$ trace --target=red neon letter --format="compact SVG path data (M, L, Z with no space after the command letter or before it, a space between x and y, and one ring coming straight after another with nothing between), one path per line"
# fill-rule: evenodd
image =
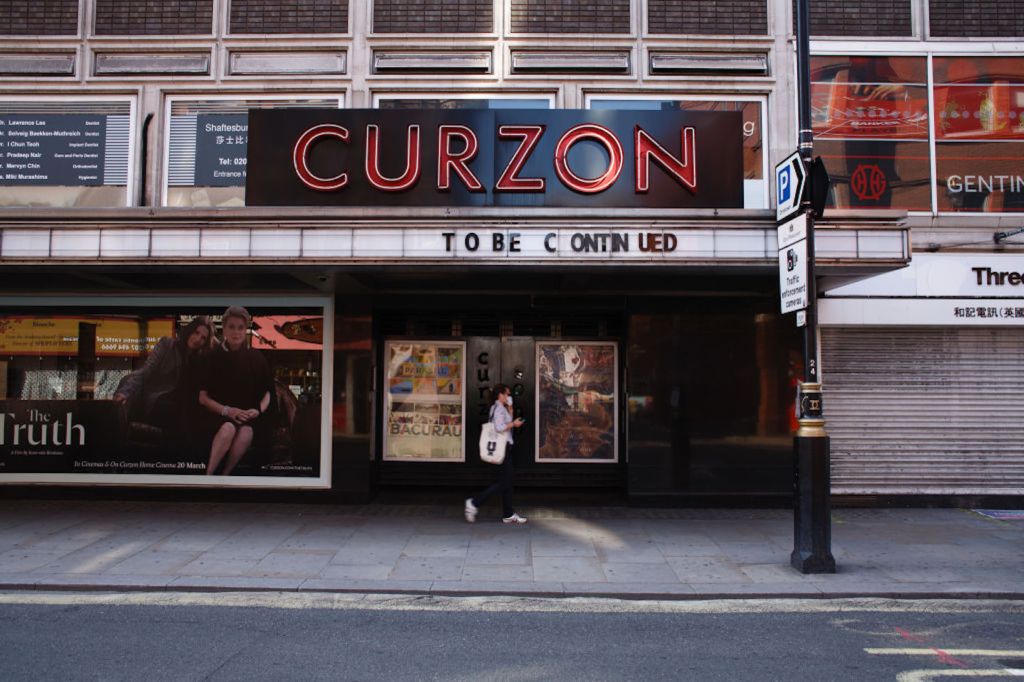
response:
M330 178L323 178L314 174L308 167L308 152L313 143L324 137L333 137L347 143L349 139L349 132L346 128L332 124L321 124L306 130L298 139L293 150L293 164L297 175L304 185L318 191L333 191L345 186L348 181L348 175L344 172Z
M696 192L697 187L695 137L695 128L688 127L681 130L681 160L674 157L663 147L638 126L635 126L635 193L646 193L649 188L649 165L652 158L675 179L692 193Z
M371 185L382 191L393 192L398 192L406 190L414 186L418 181L420 174L420 129L418 125L410 125L407 134L407 147L406 168L401 176L394 178L385 177L381 172L379 166L379 127L374 124L368 124L366 134L366 146L365 169L367 178Z
M546 183L545 178L520 178L518 176L546 128L542 125L504 125L498 127L498 135L500 139L509 139L522 138L521 143L496 184L495 191L540 192L545 191Z
M438 151L437 188L441 191L449 191L451 187L451 170L453 170L471 192L484 192L483 186L466 164L475 158L479 147L478 140L474 132L470 128L460 125L440 125L438 132ZM452 137L460 138L464 144L464 150L457 154L451 152L450 146Z
M610 187L618 178L623 167L624 153L620 142L608 128L597 124L588 123L575 126L566 132L559 141L556 147L554 163L557 176L568 187L577 192L589 194L602 192ZM592 139L604 146L610 157L608 167L604 173L592 179L583 178L575 174L568 165L567 155L572 145L584 139Z

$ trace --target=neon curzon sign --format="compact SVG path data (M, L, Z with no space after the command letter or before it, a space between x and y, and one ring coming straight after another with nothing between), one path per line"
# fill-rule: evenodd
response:
M598 123L580 123L560 133L554 147L553 164L555 176L562 185L579 194L598 194L610 188L619 180L626 163L626 152L621 141L612 130ZM679 152L671 152L637 124L632 135L633 193L642 194L649 192L652 164L656 166L669 177L692 194L697 192L696 130L688 126L679 128ZM447 124L437 126L437 143L433 181L438 192L449 192L456 182L473 194L487 191L472 167L481 145L476 132L467 125ZM401 193L417 187L423 173L423 137L420 124L406 125L404 140L405 155L404 170L396 175L385 175L380 166L383 144L399 145L398 140L381 141L385 133L378 124L366 124L362 173L369 185L382 192ZM544 177L523 177L523 170L544 136L550 134L546 125L498 125L495 134L498 140L518 142L517 147L492 186L494 192L544 193L548 182ZM317 174L310 166L310 153L319 142L331 139L347 145L353 138L349 127L331 123L323 123L306 128L298 137L292 149L292 163L296 177L305 187L320 192L337 192L349 185L351 168L338 168L334 175ZM586 141L596 143L607 153L604 171L593 177L581 176L571 166L568 155L573 146Z

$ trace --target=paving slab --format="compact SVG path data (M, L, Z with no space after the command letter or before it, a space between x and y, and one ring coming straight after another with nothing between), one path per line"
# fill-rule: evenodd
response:
M452 505L366 505L355 507L291 504L0 500L0 589L303 590L354 593L591 595L636 598L935 596L968 598L991 597L1024 599L1024 521L995 520L968 511L951 509L836 509L833 514L833 551L839 569L836 574L801 575L789 566L793 514L785 510L727 509L633 509L621 507L542 507L521 509L532 523L514 527L495 522L464 523L459 499Z
M461 576L464 563L463 558L437 557L402 557L396 563L388 577L398 580L458 580Z
M461 580L468 582L477 581L500 582L534 582L535 575L532 565L520 564L504 564L494 563L472 564L466 563L462 569Z
M536 580L552 582L560 580L574 582L608 582L601 564L596 558L572 556L535 556L533 562L534 572Z

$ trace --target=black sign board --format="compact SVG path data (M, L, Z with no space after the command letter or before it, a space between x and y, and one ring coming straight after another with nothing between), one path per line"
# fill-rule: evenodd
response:
M743 208L742 121L740 112L541 110L419 110L253 109L249 114L246 202L248 206L344 206L355 205Z
M107 115L63 114L0 114L0 185L15 186L99 186L104 185Z
M195 185L205 187L243 187L246 181L248 122L246 114L202 114L197 116L196 139Z

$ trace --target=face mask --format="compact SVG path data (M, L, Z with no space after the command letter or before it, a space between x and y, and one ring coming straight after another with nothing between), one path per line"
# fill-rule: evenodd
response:
M507 404L511 406L513 403L513 399L511 394L510 393L507 397Z

